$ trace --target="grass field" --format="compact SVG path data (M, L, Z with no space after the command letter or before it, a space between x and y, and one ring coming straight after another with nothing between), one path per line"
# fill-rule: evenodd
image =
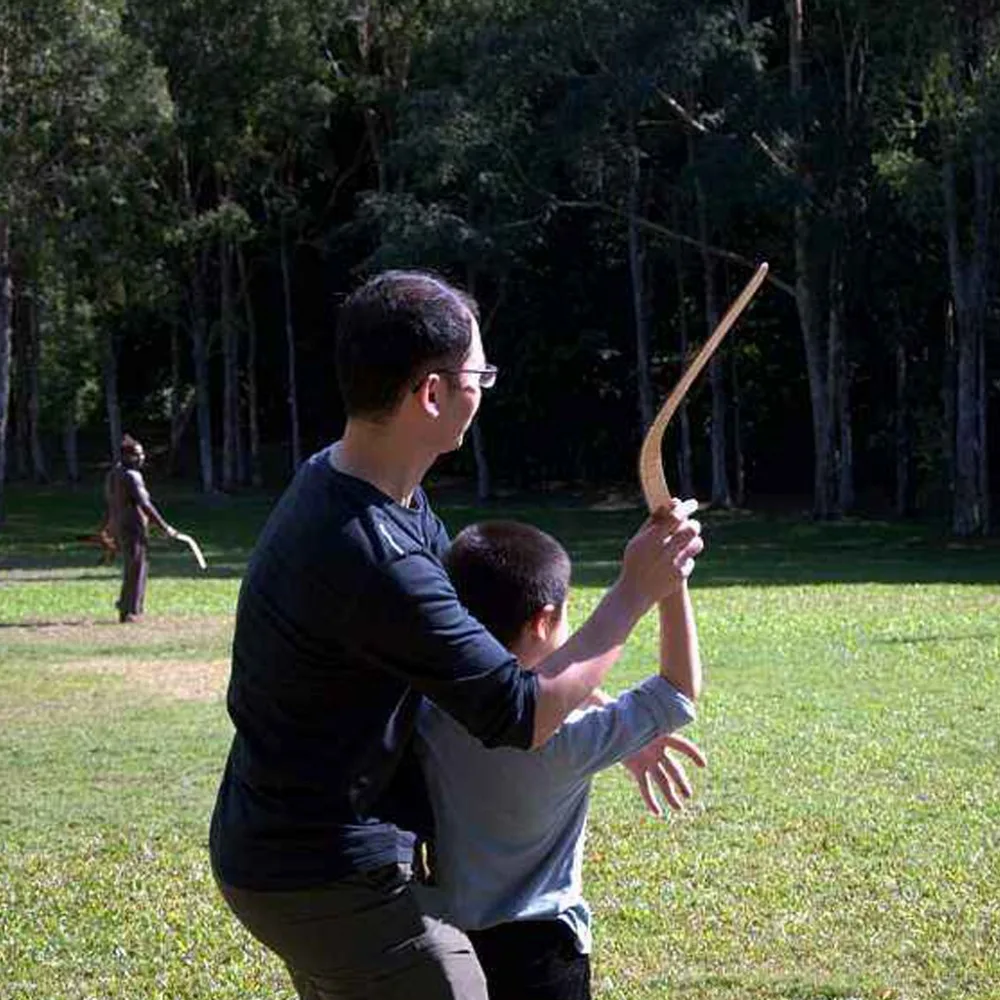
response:
M938 1000L1000 996L1000 545L954 545L929 527L853 522L826 525L732 514L706 517L707 548L693 583L708 677L699 720L690 730L709 755L710 769L695 776L697 804L662 823L644 815L638 796L620 769L597 780L585 877L596 915L595 986L600 998ZM232 617L242 567L269 502L238 498L210 506L185 493L158 497L171 521L201 538L211 567L201 576L183 550L154 542L147 622L125 628L114 623L117 570L98 567L73 536L94 529L95 498L14 489L0 543L0 993L3 1000L144 1000L148 998L291 998L281 967L240 930L214 892L206 857L206 823L230 733L223 700ZM579 621L608 581L637 513L549 505L502 510L557 532L575 556L579 588L572 614ZM608 687L618 688L655 670L655 628L651 617L644 621ZM478 516L471 506L439 506L452 529Z

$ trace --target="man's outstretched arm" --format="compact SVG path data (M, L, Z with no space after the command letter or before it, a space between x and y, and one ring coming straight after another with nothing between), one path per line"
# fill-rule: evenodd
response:
M557 730L569 712L583 703L600 684L619 655L630 632L653 603L681 588L703 546L698 522L689 520L679 507L650 519L627 545L621 574L584 625L565 643L538 667L539 695L535 712L533 746L540 746Z

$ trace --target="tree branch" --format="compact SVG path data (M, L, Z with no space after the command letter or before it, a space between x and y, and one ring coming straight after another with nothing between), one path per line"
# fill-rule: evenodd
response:
M663 225L641 217L636 217L636 224L641 228L671 240L697 249L708 254L754 270L758 265L749 259L735 252L711 245L688 235L674 231ZM552 204L558 208L595 211L623 219L625 214L611 206L599 202L555 200ZM766 280L774 286L794 298L795 294L794 287L769 272Z

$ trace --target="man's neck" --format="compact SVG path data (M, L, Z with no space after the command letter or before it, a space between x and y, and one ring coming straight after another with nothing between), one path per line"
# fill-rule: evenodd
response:
M411 442L394 433L390 426L352 419L347 424L342 438L334 444L331 453L331 463L336 470L366 481L405 507L410 506L413 494L436 457L425 453Z

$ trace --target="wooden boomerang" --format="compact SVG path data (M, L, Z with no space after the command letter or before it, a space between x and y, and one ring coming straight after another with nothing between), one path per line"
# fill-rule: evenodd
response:
M192 536L178 532L174 537L175 540L187 545L191 551L200 568L204 570L208 567L200 547L196 541Z
M639 459L639 477L649 512L653 512L661 507L669 505L671 497L665 478L662 461L662 442L665 430L691 385L706 365L723 339L750 302L763 282L768 272L767 262L760 265L753 276L733 303L671 392L646 434L641 447Z

